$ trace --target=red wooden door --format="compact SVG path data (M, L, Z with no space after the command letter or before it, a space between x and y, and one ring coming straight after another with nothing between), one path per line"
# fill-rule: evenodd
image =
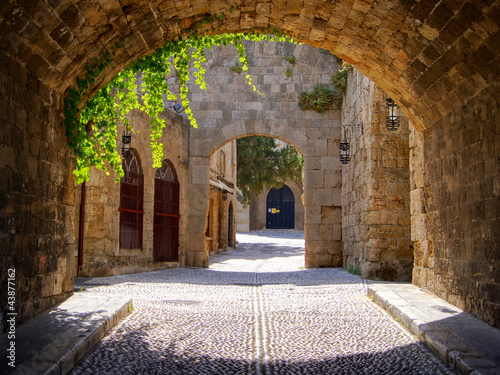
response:
M123 163L125 175L121 180L120 187L120 248L129 249L142 249L143 231L143 206L144 184L144 178L138 157L133 149L130 155Z
M178 261L179 237L179 198L180 186L175 175L175 170L165 161L163 167L157 172L155 180L154 217L154 230L153 249L154 261L158 262L163 261L174 262Z

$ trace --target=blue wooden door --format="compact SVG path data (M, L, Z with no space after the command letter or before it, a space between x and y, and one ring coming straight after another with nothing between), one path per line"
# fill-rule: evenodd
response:
M272 188L267 197L266 212L266 229L294 229L294 197L290 188L285 185L280 189Z

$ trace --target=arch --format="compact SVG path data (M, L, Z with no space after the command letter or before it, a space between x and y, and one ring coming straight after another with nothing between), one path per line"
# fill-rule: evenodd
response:
M112 51L117 41L124 41L124 45L104 72L96 87L105 83L124 66L153 51L165 42L186 34L194 25L210 16L225 14L211 25L214 33L243 32L255 29L274 29L295 34L303 43L326 49L347 60L400 103L413 124L420 130L433 125L456 104L465 104L467 100L493 80L498 80L495 58L498 54L496 39L498 3L483 2L441 3L437 6L427 6L419 2L411 2L384 0L373 2L353 1L350 5L340 2L323 3L312 8L299 1L292 5L276 0L263 5L254 0L245 3L245 8L233 12L229 3L210 0L202 8L189 3L179 8L173 3L156 4L153 8L144 0L122 7L119 2L92 7L82 4L53 7L49 0L43 0L35 7L12 4L1 14L4 22L3 34L5 53L30 70L48 86L60 93L73 86L86 65L104 50ZM36 35L44 35L50 42L45 50L41 50ZM61 19L60 27L67 31L63 34L54 32L54 19ZM481 56L473 65L472 56Z
M179 210L180 198L180 184L178 183L177 174L173 165L169 160L162 160L162 167L157 170L155 175L154 194L153 245L153 260L156 262L177 262L179 259L179 222L180 214Z
M235 12L229 12L230 3L211 0L198 7L192 2L163 2L151 6L149 1L142 0L123 6L119 3L41 1L35 2L10 1L0 13L2 47L0 51L0 97L5 133L10 135L1 141L5 155L0 164L7 183L1 190L4 197L30 196L30 204L22 203L20 198L9 199L9 209L1 212L19 236L36 244L41 235L47 237L47 246L30 254L31 258L50 256L45 249L58 248L57 259L62 260L73 252L71 209L74 192L71 153L67 146L61 102L66 92L83 74L86 65L105 50L111 50L118 40L126 43L103 72L87 97L129 63L151 52L166 41L175 39L208 15L225 13L227 17L214 23L214 33L232 32L273 28L293 32L306 44L327 49L349 62L391 96L401 107L416 129L418 168L412 199L418 199L415 226L423 227L420 244L422 253L445 254L460 253L465 247L452 245L457 221L449 212L465 201L470 220L486 234L469 258L486 258L492 243L497 245L496 228L497 213L483 214L498 198L496 187L498 159L494 146L496 109L499 104L500 75L498 42L500 21L498 2L400 1L395 0L308 3L273 0L266 4L251 0ZM485 266L473 265L471 274L485 274L478 289L474 279L456 281L456 275L464 274L463 262L453 259L449 277L441 283L446 287L439 295L456 295L457 289L464 301L486 300L477 293L486 278L499 279ZM52 296L42 296L41 292L33 294L42 309L60 299L72 289L69 281ZM63 206L62 214L38 231L26 230L46 220L46 213L54 206ZM481 166L470 168L454 159L464 154L482 156ZM26 266L21 270L29 279L41 278L48 286L53 275L48 268L36 275ZM473 190L465 181L485 182L476 194L467 194ZM28 256L22 246L12 245L18 259ZM484 317L480 307L464 303L464 307ZM189 263L202 259L202 249L197 248ZM26 307L27 297L19 299L20 311L34 311ZM466 226L464 232L477 234L477 227ZM42 207L36 215L30 211L34 203ZM487 317L498 316L498 311L490 308ZM417 275L413 282L424 286L425 282ZM435 226L435 218L451 223ZM187 243L198 241L198 235L193 233ZM32 189L40 178L43 189ZM446 182L456 187L453 192L445 187ZM483 150L478 153L478 136ZM437 202L451 202L449 208ZM426 250L439 245L439 251ZM23 313L23 319L36 312ZM434 274L434 270L426 269L426 274ZM426 165L430 174L422 173ZM467 241L476 243L471 235ZM311 198L305 193L305 203ZM495 301L486 301L485 306Z
M279 189L273 188L269 191L266 200L266 229L295 229L295 201L294 196L290 188L286 185L285 185Z
M263 121L260 129L255 131L255 124L249 124L245 121L237 121L229 124L220 129L213 129L214 134L206 137L203 132L198 129L191 131L191 136L194 141L191 146L191 154L211 156L217 149L234 140L250 136L264 136L281 140L298 150L304 156L309 155L313 153L313 147L301 130L302 129L296 129L282 122L274 121Z
M155 175L155 179L156 179L173 183L178 183L178 179L177 174L175 168L173 164L170 160L163 160L162 163L162 167L158 168Z
M144 201L144 176L139 155L136 149L132 149L128 158L124 158L122 163L125 175L120 181L120 235L119 240L121 249L142 249L143 231Z

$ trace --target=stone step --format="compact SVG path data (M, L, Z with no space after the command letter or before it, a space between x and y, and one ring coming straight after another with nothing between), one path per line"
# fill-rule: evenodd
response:
M375 302L386 310L413 334L424 343L439 357L454 369L463 374L485 375L500 374L500 330L491 326L432 294L426 292L415 285L403 283L377 282L367 281L368 287L368 294Z
M6 334L0 338L0 373L5 375L16 374L35 374L60 375L69 373L75 366L106 334L113 327L132 310L132 299L118 296L102 296L88 295L84 293L75 293L73 296L49 309L15 329L15 340L10 340ZM12 341L14 342L15 367L9 365L8 352Z

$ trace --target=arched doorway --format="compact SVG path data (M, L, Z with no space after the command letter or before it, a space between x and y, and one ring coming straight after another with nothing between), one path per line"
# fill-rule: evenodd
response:
M279 189L272 188L268 194L266 208L266 229L294 229L295 206L295 202L293 194L290 188L286 185Z
M144 176L140 159L136 150L132 149L128 157L123 159L123 169L125 174L120 183L120 235L119 240L121 249L142 249L143 233L143 219L144 213L143 209L144 203Z
M154 215L153 224L154 228L153 241L153 257L155 262L178 262L179 234L179 195L180 187L175 170L169 161L163 161L162 167L156 172L155 179L154 208Z

